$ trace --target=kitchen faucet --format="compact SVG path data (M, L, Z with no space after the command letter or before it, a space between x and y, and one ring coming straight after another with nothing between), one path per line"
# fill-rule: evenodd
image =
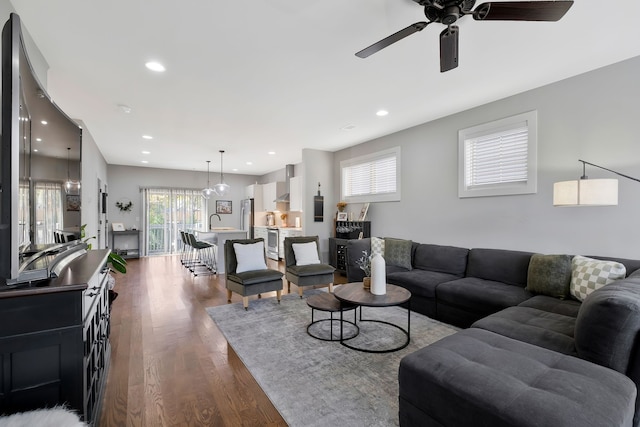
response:
M212 214L211 214L209 218L209 227L210 231L212 229L212 225L211 222L213 217L216 216L218 217L219 221L221 221L221 218L219 214L214 214L216 213Z

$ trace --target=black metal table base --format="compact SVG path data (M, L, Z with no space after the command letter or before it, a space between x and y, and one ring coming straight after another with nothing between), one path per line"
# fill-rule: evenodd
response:
M327 319L314 320L314 312L316 309L312 308L312 321L307 327L307 333L313 338L324 341L339 341L341 342L355 338L359 333L359 328L357 324L357 314L356 314L358 307L351 307L340 312L340 319L333 319L333 311L329 311L331 317ZM313 325L322 323L324 322L330 322L330 338L326 338L316 334L312 334L311 329ZM351 336L344 337L343 328L343 322L353 325L355 328L354 332ZM344 320L342 315L343 311L347 311L353 308L354 314L354 321ZM333 321L340 323L340 335L334 338L333 327Z
M341 322L340 338L340 344L350 349L368 353L388 353L398 351L408 346L410 342L410 315L411 311L410 306L410 301L408 301L406 309L407 311L407 328L405 329L398 325L386 321L371 319L362 319L362 306L360 306L360 317L359 321L360 323L364 322L379 323L391 326L401 331L405 335L406 339L401 345L391 348L377 350L354 346L344 341L348 340L343 338L343 330ZM341 320L342 322L342 310L341 313ZM352 337L347 339L354 338Z

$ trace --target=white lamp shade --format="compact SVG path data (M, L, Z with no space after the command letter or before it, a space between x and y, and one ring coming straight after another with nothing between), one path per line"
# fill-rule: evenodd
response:
M554 183L553 205L561 207L566 206L613 206L618 204L618 179L581 179L579 180L567 181Z

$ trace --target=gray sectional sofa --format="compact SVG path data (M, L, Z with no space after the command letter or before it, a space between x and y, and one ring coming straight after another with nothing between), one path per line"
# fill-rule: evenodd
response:
M411 309L428 316L466 329L404 357L399 367L399 417L401 426L640 426L640 411L636 397L640 379L640 261L593 256L599 259L616 261L625 265L627 276L591 293L582 303L570 298L563 299L526 290L532 281L529 268L534 253L491 249L474 249L411 243L411 268L387 265L387 282L408 288L412 293ZM349 281L361 281L362 273L355 262L365 250L370 251L370 239L352 240L347 244L347 276Z

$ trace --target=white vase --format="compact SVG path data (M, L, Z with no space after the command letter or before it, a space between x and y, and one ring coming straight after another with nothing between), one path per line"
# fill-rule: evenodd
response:
M371 261L371 293L375 295L386 295L386 271L385 260L380 254L376 254Z

